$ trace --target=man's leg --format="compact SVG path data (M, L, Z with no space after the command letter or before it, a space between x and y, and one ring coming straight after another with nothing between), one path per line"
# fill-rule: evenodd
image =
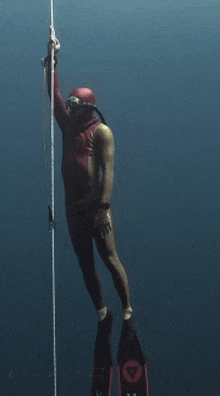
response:
M122 302L123 309L127 310L130 306L129 287L126 272L117 254L115 244L115 237L113 228L109 235L102 239L100 234L98 231L95 237L96 246L99 253L106 266L110 272L112 276L115 287ZM130 317L129 312L132 312L130 308L127 316ZM111 214L112 223L113 225L112 212Z
M67 213L67 219L69 230L70 235L73 247L83 274L83 278L87 289L95 307L97 311L104 308L105 304L103 299L100 280L98 273L95 269L94 255L93 246L93 239L92 232L90 224L80 217L70 213Z

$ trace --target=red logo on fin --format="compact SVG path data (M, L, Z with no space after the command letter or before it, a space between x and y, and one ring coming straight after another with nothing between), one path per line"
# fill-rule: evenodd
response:
M122 370L122 374L125 380L129 382L138 382L142 375L142 368L140 364L136 361L132 360L125 363Z

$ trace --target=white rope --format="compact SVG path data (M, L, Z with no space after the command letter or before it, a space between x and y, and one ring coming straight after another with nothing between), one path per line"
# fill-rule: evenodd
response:
M51 228L52 242L52 295L53 317L53 355L54 377L54 395L57 396L57 368L56 345L56 316L55 293L55 243L54 212L54 203L55 199L54 188L54 44L51 51L51 207L52 217L53 223ZM51 26L54 32L54 5L53 0L51 0Z
M44 163L45 171L47 170L47 166L46 151L47 147L46 140L46 113L45 108L46 98L46 94L47 76L47 72L46 67L44 67L43 72L43 84L42 101L42 112L43 116L42 127L44 139L43 145L44 153Z

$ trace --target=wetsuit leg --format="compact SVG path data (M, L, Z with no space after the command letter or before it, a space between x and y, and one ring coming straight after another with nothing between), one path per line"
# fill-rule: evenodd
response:
M105 307L105 305L102 294L100 279L98 273L95 269L94 257L93 242L93 228L91 222L87 220L83 217L79 216L72 212L67 210L67 221L70 235L73 247L83 274L83 278L87 289L89 293L95 307L97 311Z
M130 306L129 291L129 287L126 272L118 256L115 245L115 236L114 229L112 229L111 233L103 239L98 231L95 236L95 240L98 252L103 261L110 272L112 276L113 281L119 296L122 302L122 305L124 309L128 308ZM112 213L111 212L112 225L113 223Z

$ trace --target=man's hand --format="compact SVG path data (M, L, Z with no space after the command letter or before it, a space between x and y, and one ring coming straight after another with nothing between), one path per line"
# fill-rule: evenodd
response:
M101 234L101 238L104 239L106 235L109 235L112 229L112 223L110 214L110 210L102 209L100 209L96 215L95 218L95 224L99 229Z
M50 27L50 34L48 44L47 46L48 50L48 54L50 54L52 49L53 47L54 49L55 55L58 52L61 46L59 41L60 40L56 39L55 30L51 25Z

